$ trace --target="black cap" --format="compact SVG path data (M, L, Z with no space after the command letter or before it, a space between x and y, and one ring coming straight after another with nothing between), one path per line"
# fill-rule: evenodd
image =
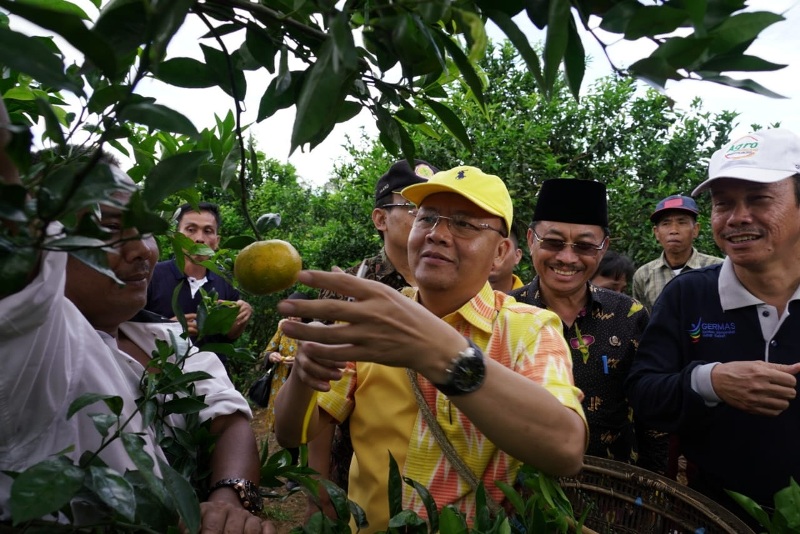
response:
M596 225L604 228L608 226L608 214L606 194L606 188L603 183L591 180L571 179L550 179L542 183L532 221L549 221L579 224Z
M384 175L377 181L375 192L375 207L388 203L384 200L396 192L398 193L407 186L426 182L430 178L439 170L423 160L414 160L414 166L413 170L406 159L394 163Z

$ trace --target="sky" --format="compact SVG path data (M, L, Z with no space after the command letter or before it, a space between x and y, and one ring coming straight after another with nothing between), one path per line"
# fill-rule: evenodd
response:
M741 113L732 136L737 137L752 131L751 124L766 126L779 122L784 126L800 134L800 31L800 0L750 0L750 10L766 10L784 14L787 20L775 24L763 32L747 52L773 62L789 65L780 71L765 73L750 73L750 77L775 92L784 95L787 99L775 99L707 82L690 81L668 82L664 92L676 102L677 108L686 109L695 97L703 99L703 109L712 112L731 110ZM249 131L257 141L258 148L271 158L294 165L300 177L309 184L323 185L332 174L334 161L348 157L343 145L348 134L354 140L359 138L361 128L374 137L378 133L372 118L366 110L347 123L338 125L325 141L311 151L298 149L290 157L289 152L294 112L292 108L280 111L268 119L250 126ZM153 81L140 85L140 92L157 98L159 102L184 113L199 129L214 126L214 114L224 116L233 106L232 100L219 89L178 89ZM609 47L609 53L616 66L623 68L650 53L653 44L645 41L628 42L608 33L603 39L607 43L616 43ZM169 57L186 56L203 59L196 41L206 30L198 24L183 27L168 50ZM269 81L265 73L247 73L248 90L243 118L245 123L254 123L260 98ZM587 53L592 59L583 84L584 89L596 79L613 72L599 46L592 38L584 38ZM516 20L532 43L542 40L545 34L537 30L523 17ZM20 25L12 20L12 28L28 33L43 33L29 26ZM497 41L504 36L495 28L488 28L489 36Z

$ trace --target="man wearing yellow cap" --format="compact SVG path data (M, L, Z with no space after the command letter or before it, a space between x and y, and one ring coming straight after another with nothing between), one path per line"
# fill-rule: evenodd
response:
M516 302L502 293L493 291L487 280L492 267L507 255L513 208L504 182L473 167L459 167L435 174L428 182L406 187L401 194L418 206L408 241L409 259L419 289L404 289L407 298L385 285L339 273L301 272L300 281L309 286L329 289L353 297L354 301L284 301L279 304L280 313L342 321L335 325L292 323L288 335L305 341L296 359L295 370L278 396L276 433L283 446L298 445L306 428L310 437L329 420L350 417L354 454L350 475L349 497L365 509L369 523L368 532L386 529L390 518L387 499L389 454L395 458L402 474L428 487L439 508L452 503L470 519L475 516L475 496L469 477L483 482L490 498L499 503L503 497L494 481L512 483L522 461L553 475L569 475L580 469L587 436L580 391L573 385L571 359L556 314ZM424 505L411 487L403 485L403 507L426 517ZM316 390L319 394L304 427L303 416ZM448 441L457 458L444 454ZM455 467L460 458L468 469Z

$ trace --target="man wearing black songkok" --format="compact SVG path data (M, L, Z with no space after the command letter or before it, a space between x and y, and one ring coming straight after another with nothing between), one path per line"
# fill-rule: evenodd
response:
M537 276L527 285L510 293L519 301L549 309L559 315L563 324L563 332L572 352L575 383L584 393L583 405L589 425L590 439L587 454L634 464L663 473L666 467L667 435L642 428L636 424L625 396L624 383L638 346L638 341L648 321L648 313L639 302L625 295L594 286L590 281L608 247L609 241L606 189L604 184L590 180L555 179L545 181L540 189L532 223L527 232L527 241Z

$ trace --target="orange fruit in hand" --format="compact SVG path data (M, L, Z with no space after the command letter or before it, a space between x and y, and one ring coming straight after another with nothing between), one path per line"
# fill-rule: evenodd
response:
M289 288L297 281L297 276L302 267L302 260L296 249L288 242L281 240L274 239L255 242L242 249L236 258L234 265L234 275L240 286L246 291L253 294L264 295Z

